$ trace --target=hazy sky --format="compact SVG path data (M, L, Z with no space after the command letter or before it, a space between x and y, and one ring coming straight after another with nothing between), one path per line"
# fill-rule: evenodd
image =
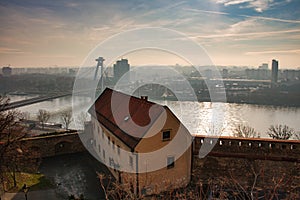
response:
M204 47L216 66L218 65L257 66L264 62L270 63L271 59L275 58L279 60L281 68L300 68L300 0L190 0L186 1L160 0L82 0L0 0L0 66L10 65L18 67L79 66L90 51L101 42L113 35L133 28L154 27L160 27L172 29L183 33ZM157 64L184 64L179 61L158 53L154 54ZM135 60L132 54L130 64L135 65L143 64L143 58L147 59L147 54L137 52Z

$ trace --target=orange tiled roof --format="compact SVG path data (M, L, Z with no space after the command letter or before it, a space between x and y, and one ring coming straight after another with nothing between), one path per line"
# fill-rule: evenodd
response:
M123 142L129 147L133 150L152 125L164 110L165 108L162 106L149 101L132 96L107 88L103 92L98 98L95 102L93 106L89 109L89 113L100 122L101 126L102 125Z

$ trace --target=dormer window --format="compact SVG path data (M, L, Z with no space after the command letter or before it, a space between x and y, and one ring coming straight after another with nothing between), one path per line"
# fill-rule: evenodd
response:
M164 130L162 133L162 139L163 141L167 141L171 139L171 130Z
M126 122L129 120L129 116L126 116L124 119L125 123Z

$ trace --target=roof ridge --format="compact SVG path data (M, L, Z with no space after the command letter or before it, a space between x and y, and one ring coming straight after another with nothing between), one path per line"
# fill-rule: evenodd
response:
M127 96L131 98L135 99L141 102L148 104L152 104L160 106L164 107L163 106L163 105L158 104L154 102L148 100L144 100L136 96L130 95L117 90L112 89L107 87L104 91L107 90L109 90L113 92L118 93L122 95ZM103 93L99 96L100 97Z

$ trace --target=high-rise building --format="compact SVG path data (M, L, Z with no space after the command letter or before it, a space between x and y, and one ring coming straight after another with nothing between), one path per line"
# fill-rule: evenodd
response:
M127 73L126 78L124 76L125 79L129 81L130 80L129 73L126 72L129 72L130 68L130 66L127 59L120 59L122 60L118 60L113 66L114 74L114 80L117 82L123 75Z
M272 72L271 81L272 87L276 85L278 78L278 61L274 59L272 61Z

